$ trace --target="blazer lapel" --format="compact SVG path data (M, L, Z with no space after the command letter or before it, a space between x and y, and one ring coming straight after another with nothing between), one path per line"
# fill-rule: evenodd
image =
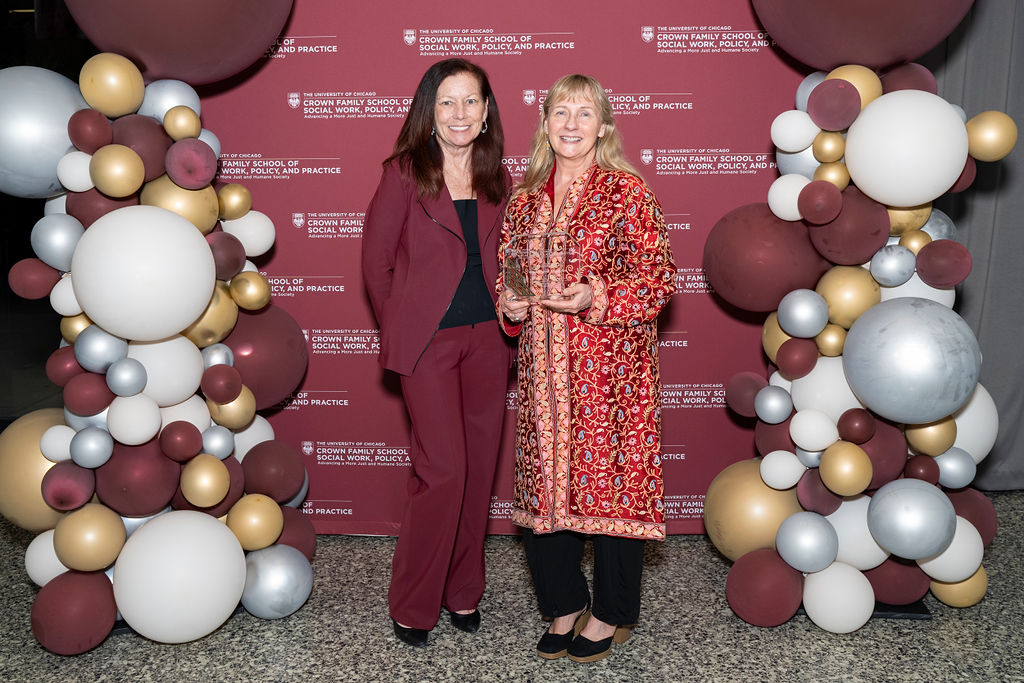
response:
M437 198L427 197L420 199L420 203L426 213L433 222L454 235L460 240L464 241L461 225L452 200L446 187L442 187L442 191Z
M478 198L477 203L479 244L484 245L500 223L500 218L497 205L491 204L486 198Z

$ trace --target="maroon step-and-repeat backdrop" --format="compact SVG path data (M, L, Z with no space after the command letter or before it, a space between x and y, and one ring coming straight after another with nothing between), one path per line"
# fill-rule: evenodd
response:
M246 80L203 96L202 118L222 141L221 181L243 183L253 194L253 207L273 219L278 234L275 249L256 263L273 286L273 301L296 319L307 337L310 359L307 376L288 402L267 416L277 436L304 452L311 484L304 508L319 533L396 534L410 467L408 425L396 378L387 376L376 362L378 335L360 275L360 243L364 213L420 78L431 63L455 55L475 61L489 73L506 132L506 163L515 179L521 178L546 90L559 76L576 71L596 76L609 93L628 153L663 205L678 269L678 293L661 319L664 468L669 533L702 533L702 503L708 483L728 463L755 455L752 430L734 421L724 405L724 386L729 376L764 364L757 316L735 317L713 300L700 267L705 237L721 215L742 204L762 201L776 176L769 125L777 114L794 106L794 92L804 74L785 61L759 27L747 0L657 0L572 7L530 0L504 5L455 0L445 4L383 2L360 5L357 13L349 3L298 2L281 37ZM510 376L503 454L492 492L491 533L510 533L511 439L517 399Z

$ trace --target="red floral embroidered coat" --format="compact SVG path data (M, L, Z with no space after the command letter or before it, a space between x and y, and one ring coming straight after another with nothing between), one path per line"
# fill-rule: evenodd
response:
M513 513L513 522L541 533L564 529L626 537L664 539L665 532L660 443L660 395L656 318L674 291L675 271L661 208L643 181L630 173L602 170L595 165L570 185L562 210L556 217L548 189L513 197L507 209L498 257L503 267L508 247L521 245L516 236L539 233L566 233L564 283L587 281L593 288L593 306L575 316L557 313L533 305L525 322L512 325L503 318L506 334L519 337L518 375L519 397ZM499 266L498 292L504 290L503 268Z

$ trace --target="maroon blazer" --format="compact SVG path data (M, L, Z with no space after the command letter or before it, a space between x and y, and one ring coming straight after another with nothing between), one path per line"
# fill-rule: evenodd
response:
M455 293L466 266L467 251L460 222L448 190L444 186L438 198L418 197L415 180L401 170L398 163L389 163L385 168L379 185L366 212L362 238L362 268L364 281L380 331L380 362L383 367L403 375L411 374L437 329ZM497 279L497 247L505 204L495 205L481 197L477 202L479 240L484 278L492 298L496 300L494 285ZM508 358L494 359L507 364ZM506 185L511 182L506 170Z

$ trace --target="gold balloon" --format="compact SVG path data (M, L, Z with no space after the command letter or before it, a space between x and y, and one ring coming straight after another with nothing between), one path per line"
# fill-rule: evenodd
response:
M223 340L232 330L237 322L238 312L238 307L232 298L227 283L221 281L217 281L209 304L201 316L181 333L198 347L203 348Z
M271 288L266 278L256 271L242 271L232 278L229 285L231 297L239 307L248 310L258 310L264 308L271 300Z
M848 170L844 162L839 161L828 163L823 163L818 166L813 175L813 180L825 180L836 186L840 191L845 190L851 179Z
M873 278L868 270L859 266L844 266L838 265L825 272L814 290L825 299L828 305L830 322L848 329L859 316L881 300L881 293L879 285Z
M242 385L241 393L233 400L224 404L218 404L207 398L206 402L213 421L218 424L232 430L241 430L248 426L254 418L256 409L254 393L247 386Z
M931 215L932 209L931 202L913 207L887 207L890 223L890 235L899 236L910 230L917 230L926 224Z
M927 233L922 230L916 229L904 232L899 239L899 245L906 247L916 255L924 246L932 241L932 237Z
M230 509L227 516L227 526L235 535L244 550L249 551L261 549L275 543L283 529L283 514L279 505L271 498L262 494L245 494Z
M814 339L819 351L823 356L836 357L842 355L847 331L839 325L829 323L825 327Z
M163 118L163 126L168 135L175 141L190 138L198 138L202 130L200 116L192 109L185 105L178 105L168 109Z
M954 444L957 434L957 427L953 416L948 416L939 420L924 424L906 425L904 430L908 444L915 452L926 455L937 456L949 450Z
M713 479L707 491L704 506L704 524L710 540L721 553L731 560L735 560L752 550L768 547L775 548L775 539L779 526L787 517L802 510L797 498L795 487L780 491L765 485L760 474L760 459L749 459L729 465Z
M70 569L86 572L103 570L113 564L125 543L127 537L125 525L118 514L106 506L98 503L89 503L68 514L56 524L53 537L53 545L57 558Z
M970 156L979 161L996 161L1007 156L1016 144L1018 133L1016 125L1012 118L1002 112L990 110L978 114L967 121L966 126L968 137L968 152Z
M870 483L873 475L873 466L866 452L859 446L851 442L840 440L827 447L822 454L819 465L819 473L822 481L828 489L840 496L852 496L863 492Z
M218 192L219 213L221 220L235 220L245 215L252 207L252 197L250 191L243 185L236 183L225 184Z
M97 190L110 197L121 198L134 194L144 184L145 168L141 157L129 147L118 144L108 144L93 152L89 165L90 176Z
M35 533L53 529L64 514L52 508L44 501L41 491L41 484L44 474L55 464L43 456L40 449L40 440L44 432L52 426L65 424L63 410L59 408L46 408L33 411L21 416L0 432L0 514L14 525Z
M85 62L79 74L79 87L83 97L89 105L111 119L136 112L142 103L145 93L145 84L140 70L127 58L115 53L102 53L94 56Z
M812 151L815 159L822 163L830 163L839 161L845 155L845 138L841 133L830 131L821 131L815 137L812 144Z
M193 505L203 508L211 507L223 501L230 488L230 478L228 469L220 459L208 453L200 453L188 461L182 469L180 477L180 485L183 496Z
M209 185L199 190L188 190L177 185L165 174L144 184L140 198L142 204L160 207L176 213L190 221L205 235L213 229L218 219L219 209L216 191Z
M779 349L784 342L792 338L791 336L784 332L778 322L778 317L777 312L771 312L763 324L762 333L762 345L767 356L772 363L776 363L776 356Z
M64 340L69 344L73 344L81 332L86 328L93 324L86 314L82 313L77 315L62 318L60 325L61 334Z
M943 603L952 607L969 607L975 605L983 599L987 591L988 583L987 573L983 566L979 566L978 570L970 577L961 582L949 583L934 580L930 581L930 589L933 595Z
M860 95L862 109L883 94L883 88L879 77L870 69L860 65L852 64L838 67L834 69L826 76L826 80L831 79L841 79L850 82L856 89Z

